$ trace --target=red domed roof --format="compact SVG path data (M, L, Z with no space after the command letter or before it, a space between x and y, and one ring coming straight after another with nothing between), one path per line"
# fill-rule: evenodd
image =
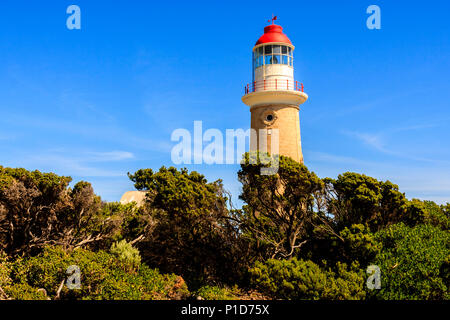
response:
M282 27L278 25L272 24L273 25L266 26L264 29L264 33L259 39L256 43L255 45L257 45L265 43L277 42L281 42L289 44L292 44L288 37L282 32L283 28Z

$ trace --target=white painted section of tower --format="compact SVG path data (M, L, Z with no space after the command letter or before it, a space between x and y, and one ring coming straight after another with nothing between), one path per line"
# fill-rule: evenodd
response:
M279 63L280 64L264 64L254 69L254 81L258 83L255 87L254 91L273 90L295 90L294 75L294 70L293 66L288 65ZM293 57L294 46L283 43L270 43L270 45L278 45L287 47L291 48ZM259 48L263 47L268 44L261 44L253 47L253 54L256 55ZM261 84L265 79L265 84Z

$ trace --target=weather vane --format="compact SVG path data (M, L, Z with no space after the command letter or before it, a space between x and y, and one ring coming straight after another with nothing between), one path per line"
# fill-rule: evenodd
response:
M274 21L277 20L277 16L274 16L272 13L272 19L268 20L268 22L272 22L273 25L274 23Z

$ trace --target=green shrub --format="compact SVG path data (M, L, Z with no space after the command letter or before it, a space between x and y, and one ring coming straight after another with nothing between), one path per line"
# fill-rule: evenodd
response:
M382 247L381 243L376 240L374 235L367 226L360 224L354 224L341 230L338 234L325 235L318 239L314 238L303 247L301 253L303 258L312 260L312 261L320 264L322 260L326 260L328 265L333 265L338 262L350 264L357 260L362 267L367 266L375 257L380 251Z
M110 250L110 253L117 257L119 261L133 269L137 268L141 263L141 259L140 255L139 250L135 248L129 243L125 240L121 240L121 241L113 243Z
M340 235L344 241L342 250L340 253L341 256L345 256L347 262L352 261L358 261L365 266L370 261L374 259L377 254L381 251L382 246L379 242L375 240L374 235L370 232L369 228L361 224L356 224L349 227L345 227L340 233Z
M10 262L8 257L5 253L0 251L0 300L4 299L8 299L12 297L16 299L25 300L46 300L47 296L45 290L34 288L26 283L17 283L13 285L13 280L9 277L12 269L12 262Z
M377 233L376 237L383 243L383 249L377 256L373 264L379 266L381 271L381 289L371 291L370 296L377 299L413 299L449 299L448 286L448 274L443 273L446 269L446 261L449 255L450 237L449 233L431 225L418 225L412 228L400 223Z
M280 156L278 161L277 174L261 174L262 170L267 169L268 163L262 160L268 156L257 152L245 153L238 175L238 179L242 184L242 192L239 198L248 204L243 208L240 225L244 236L251 244L257 256L261 256L263 260L269 258L289 258L295 255L304 241L310 237L314 226L321 224L320 215L314 212L316 205L316 196L321 194L324 184L320 178L313 172L309 171L307 167L288 157Z
M8 256L2 251L0 251L0 287L4 286L4 285L8 284L9 280L9 267Z
M441 266L439 271L443 278L444 283L446 284L447 290L450 288L450 253L446 258Z
M365 288L365 276L362 269L359 268L359 263L355 262L348 268L347 264L338 262L335 267L334 271L330 270L328 272L329 285L325 291L324 295L324 299L335 300L360 300L365 299L366 295L364 288Z
M197 290L196 295L202 297L203 299L210 300L233 300L237 299L236 295L237 291L236 293L237 288L225 288L217 286L212 286L206 285Z
M60 293L60 299L134 299L138 300L169 299L180 299L186 297L189 293L183 279L175 275L160 274L158 270L150 268L144 264L140 264L138 271L131 271L123 266L123 262L114 255L103 251L96 252L80 249L68 252L58 247L54 248L49 247L36 257L20 258L12 263L10 275L11 283L4 288L5 292L13 299L20 299L27 298L21 292L35 292L39 289L44 288L50 298L55 298L59 287L67 278L66 270L71 265L79 266L81 273L81 288L69 290L65 284ZM31 298L35 297L27 295Z
M10 270L10 264L8 261L8 256L2 251L0 251L0 300L7 299L8 297L5 292L3 288L10 284L11 280L9 276Z
M388 225L402 221L413 223L421 218L413 212L408 211L407 200L404 194L398 190L398 186L388 181L378 181L377 179L362 174L350 172L339 175L337 179L324 178L329 195L327 202L328 212L333 216L339 227L360 224L368 225L372 231L380 230Z
M138 207L135 202L133 202L126 204L122 204L119 202L109 202L103 204L99 214L104 220L112 220L113 224L116 226L109 236L103 242L104 246L101 248L104 249L109 248L113 242L124 239L131 241L146 233L147 228L151 226L152 222L150 216L149 207Z
M251 283L264 293L277 299L287 299L291 300L302 299L361 299L365 297L365 293L363 289L364 278L361 272L356 272L352 270L348 270L346 265L338 263L336 272L321 269L318 265L310 261L299 260L293 258L289 260L278 260L270 259L264 263L258 262L255 264L254 268L250 269ZM355 264L351 269L355 269L359 266Z
M145 237L137 246L141 253L144 261L166 272L171 272L182 275L189 282L191 286L197 288L205 283L222 282L234 282L239 276L241 270L240 266L243 259L236 225L229 219L230 213L227 207L228 200L221 181L210 182L202 175L194 171L190 172L186 169L168 168L162 167L157 173L150 169L142 169L129 176L138 190L147 191L146 205L153 209L150 215L154 223Z
M13 299L20 300L48 300L49 298L44 290L32 287L26 283L18 283L11 286L9 286L6 291L9 297Z
M420 211L423 218L423 223L430 224L437 227L441 228L443 230L450 230L450 220L445 211L445 207L438 205L432 201L423 201L416 199L412 199L409 203L410 208L415 208L415 211Z

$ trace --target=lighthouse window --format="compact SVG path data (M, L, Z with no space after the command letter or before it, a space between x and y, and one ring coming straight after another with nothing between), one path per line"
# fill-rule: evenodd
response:
M264 45L266 46L261 46L254 50L253 55L253 65L254 69L255 69L264 65L281 64L293 67L293 57L292 55L293 51L291 47L282 45Z
M264 65L263 64L263 56L259 56L257 62L257 67Z
M272 62L272 64L280 64L281 62L280 55L273 55Z

